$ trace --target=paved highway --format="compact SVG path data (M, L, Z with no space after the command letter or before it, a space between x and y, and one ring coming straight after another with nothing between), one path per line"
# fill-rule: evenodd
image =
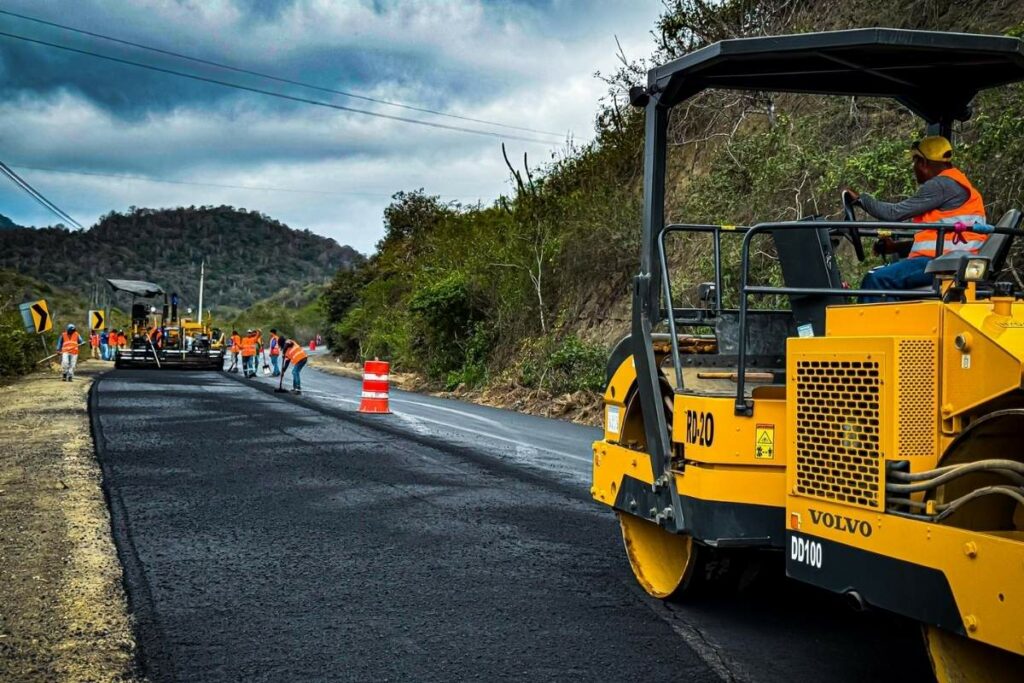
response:
M588 500L589 428L405 392L393 392L393 416L357 415L359 382L306 370L302 398L273 393L271 379L241 380L235 375L129 370L111 372L96 384L92 397L94 430L146 674L153 680L476 680L513 679L692 680L920 680L929 675L914 626L884 615L852 613L840 600L766 572L745 591L682 607L651 600L635 585L624 556L613 515Z

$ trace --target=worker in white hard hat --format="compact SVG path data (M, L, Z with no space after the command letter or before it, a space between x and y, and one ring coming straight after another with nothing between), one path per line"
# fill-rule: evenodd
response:
M79 347L84 344L84 340L81 335L77 332L75 325L69 324L66 329L60 336L57 343L57 350L61 355L61 360L62 380L69 382L73 380L74 373L77 363L79 351Z

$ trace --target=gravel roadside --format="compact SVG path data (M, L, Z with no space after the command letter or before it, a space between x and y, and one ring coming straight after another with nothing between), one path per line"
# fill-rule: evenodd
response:
M95 458L87 410L88 394L94 378L111 364L94 361L81 363L74 383L63 383L55 372L39 372L0 388L0 582L3 586L3 599L0 603L0 681L136 681L135 645L122 584L122 571L111 536L110 517L102 490L100 470Z

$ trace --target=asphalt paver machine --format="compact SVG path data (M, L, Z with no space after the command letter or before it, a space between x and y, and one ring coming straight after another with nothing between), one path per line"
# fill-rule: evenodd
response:
M130 332L126 333L126 347L115 351L115 367L176 368L211 370L223 370L225 352L222 336L208 325L179 315L179 301L177 295L169 295L159 286L150 282L135 280L107 279L113 290L132 295ZM159 307L138 299L150 300L163 298Z
M922 118L930 131L951 137L954 122L970 117L970 104L979 91L1024 80L1024 48L1016 38L882 29L863 30L730 40L705 47L649 72L648 84L630 91L633 105L645 108L646 124L643 233L640 270L634 281L631 333L614 348L609 364L603 439L593 443L593 498L617 511L629 562L639 583L654 597L683 599L739 572L754 559L784 562L789 577L848 596L858 604L896 612L921 622L936 676L941 680L1024 680L1024 300L1014 286L993 279L1020 229L1021 212L1012 210L996 221L980 254L941 250L950 225L918 226L939 230L938 256L928 265L936 284L924 290L887 291L888 302L856 305L854 297L873 294L844 287L834 250L841 239L851 242L859 259L865 259L861 240L909 228L907 224L856 222L848 206L845 221L813 220L738 226L665 224L667 121L671 109L709 88L892 98ZM715 281L699 286L700 306L675 307L665 244L673 233L703 234L714 248ZM763 287L752 275L752 251L767 240L774 242L783 285ZM723 278L722 244L739 239L738 277ZM775 311L756 304L772 298L790 303ZM734 281L733 308L722 288Z

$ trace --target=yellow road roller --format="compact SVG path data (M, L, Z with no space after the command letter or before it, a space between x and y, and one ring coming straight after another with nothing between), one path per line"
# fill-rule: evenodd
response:
M671 109L709 88L892 98L923 119L929 133L952 139L954 122L968 119L977 92L1024 80L1024 47L1016 38L887 29L862 30L729 40L706 47L649 72L648 83L630 90L631 103L645 110L645 183L641 268L634 280L631 333L614 348L609 363L603 438L593 444L593 498L617 511L629 563L639 583L652 597L682 599L742 571L751 558L784 558L787 576L847 596L856 603L901 614L921 622L936 676L941 680L1024 680L1024 294L997 276L1021 227L1020 210L968 227L986 236L980 249L946 248L948 235L964 229L963 222L917 224L858 221L849 196L844 197L845 221L819 219L740 226L665 223L667 124ZM878 291L845 287L835 251L843 241L864 261L863 238L912 235L923 228L937 231L936 256L926 265L933 284L917 289ZM714 256L714 280L700 285L692 307L675 306L665 241L681 235L703 243ZM754 254L775 253L782 285L763 285L753 261ZM722 253L740 254L737 262L722 264Z

